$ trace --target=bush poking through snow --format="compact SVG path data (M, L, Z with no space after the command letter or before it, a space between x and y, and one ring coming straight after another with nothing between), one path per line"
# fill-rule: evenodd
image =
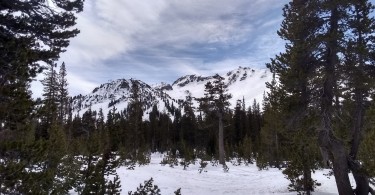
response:
M117 175L112 179L114 180L110 180L106 186L107 190L106 188L106 194L117 195L121 194L121 184L120 179L118 175Z
M229 167L225 164L223 166L223 170L226 174L229 170Z
M217 160L213 157L210 162L211 162L211 165L215 167L219 164L218 160Z
M208 164L208 163L202 160L201 160L199 164L200 164L199 170L198 168L199 173L202 173L203 169L205 173L206 172L208 171L206 170L204 170Z
M181 159L180 164L182 167L183 165L183 169L186 170L189 166L191 164L195 164L195 159L194 158L190 159L185 158Z
M176 195L181 195L181 188L177 189L174 193Z
M167 152L167 153L164 157L160 163L162 166L163 164L163 166L168 164L172 169L173 167L178 165L178 160L175 154L174 156L172 152Z
M136 192L132 193L132 191L128 192L128 195L160 195L160 190L157 185L154 185L153 182L153 178L148 179L150 180L144 181L144 185L140 184L139 188L138 186Z
M133 193L132 191L128 192L128 195L161 195L161 192L158 186L153 184L153 178L149 178L151 179L144 181L144 185L140 184L140 185L141 186L137 187L137 191ZM181 187L174 192L175 195L181 195Z

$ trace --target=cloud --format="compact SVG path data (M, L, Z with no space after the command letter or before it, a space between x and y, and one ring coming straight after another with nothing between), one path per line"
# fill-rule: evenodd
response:
M69 82L69 93L72 94L78 94L83 93L81 94L86 94L90 92L96 87L98 86L98 83L94 82L91 82L85 78L83 78L79 75L72 73L68 75L67 74L67 79Z
M67 52L63 54L60 61L65 61L68 68L68 81L74 95L91 91L93 87L110 79L125 78L138 78L150 83L159 82L172 82L179 76L190 74L208 74L219 71L230 70L237 66L261 66L271 57L282 49L283 41L277 37L276 32L282 20L281 13L282 6L289 1L285 0L231 0L202 0L198 1L184 0L118 0L114 1L102 0L85 1L84 11L78 15L77 27L82 32L72 40Z

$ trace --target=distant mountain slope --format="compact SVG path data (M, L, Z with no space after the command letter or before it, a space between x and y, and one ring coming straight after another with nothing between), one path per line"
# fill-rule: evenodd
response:
M139 85L141 93L141 98L144 103L144 119L148 119L148 114L152 108L153 105L157 105L159 111L168 113L173 117L171 106L178 108L185 99L188 93L197 98L204 96L204 85L209 81L213 81L213 77L211 76L206 77L194 75L187 75L178 79L170 85L170 84L163 83L151 86L142 81L133 79L119 79L106 83L102 84L94 89L92 92L86 95L80 95L73 97L73 112L81 114L90 108L97 111L102 107L104 115L115 106L118 111L124 110L127 106L130 99L130 93L131 83L135 82ZM242 100L244 98L247 106L251 105L254 99L261 102L266 87L265 83L272 80L272 76L267 69L254 69L246 67L240 67L223 75L225 84L228 86L228 93L231 93L233 97L230 101L232 109L235 106L238 99Z
M246 67L239 67L239 68L229 72L224 75L220 75L225 79L224 81L228 88L228 93L232 93L232 98L230 101L232 109L236 105L236 101L240 99L241 100L244 98L247 106L250 106L255 98L259 102L263 101L262 100L264 91L266 90L265 82L271 81L272 76L268 70L264 69L254 69ZM193 75L189 75L180 78L173 83L172 86L173 90L167 91L165 92L175 99L185 99L186 93L188 90L192 95L194 97L204 97L204 86L208 81L212 81L214 80L212 76L208 77L204 77Z

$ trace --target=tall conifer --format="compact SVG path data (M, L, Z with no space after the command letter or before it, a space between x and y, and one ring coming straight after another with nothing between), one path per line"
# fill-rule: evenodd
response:
M214 79L213 83L207 82L205 86L205 97L199 99L201 106L201 110L203 110L207 116L213 116L217 119L218 123L218 143L219 163L225 166L225 161L224 138L224 128L223 121L224 115L227 111L227 109L230 104L228 100L232 97L231 94L227 93L227 86L223 83L224 78L217 74L213 77Z
M326 166L332 161L333 170L339 194L353 194L348 175L348 170L356 171L355 158L360 141L359 136L361 132L365 102L369 87L366 87L369 78L364 70L369 67L365 64L373 60L366 55L372 52L373 43L368 41L373 34L371 29L374 24L368 13L373 9L369 1L308 1L294 0L284 7L284 20L281 28L278 32L281 37L287 41L285 52L277 56L267 67L278 76L281 86L281 90L285 91L287 95L284 104L286 109L282 114L288 114L288 120L285 127L293 127L294 131L300 135L313 138L316 131L319 146ZM338 136L342 130L337 128L340 121L341 104L342 92L346 88L352 91L355 108L350 137L351 152L346 150L347 143ZM365 194L370 191L367 180L362 174L356 180L357 186L356 193ZM299 147L309 153L314 151L312 145L307 145L305 140ZM304 174L309 172L304 168Z
M57 88L58 94L57 92L58 111L58 119L60 124L64 124L66 121L67 116L68 112L68 99L69 101L68 92L68 88L67 77L66 79L67 74L66 70L65 63L63 62L60 67L59 72L57 78L58 83L56 84L58 85Z
M21 194L39 193L33 186L33 180L37 180L35 171L29 171L35 164L45 160L46 152L45 144L34 140L32 124L31 125L32 117L31 112L34 106L31 99L31 94L29 90L29 84L44 68L42 63L51 64L56 60L69 44L69 39L77 35L79 31L73 28L76 19L75 14L82 11L83 7L83 0L77 0L73 1L65 0L39 1L34 1L12 0L12 1L0 1L0 114L0 157L3 163L0 164L0 193ZM49 6L50 2L54 4L54 9Z

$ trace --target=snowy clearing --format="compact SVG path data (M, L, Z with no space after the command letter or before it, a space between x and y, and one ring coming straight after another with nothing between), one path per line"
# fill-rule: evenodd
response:
M264 195L273 194L278 194L289 195L296 194L296 192L289 192L287 187L289 183L280 170L272 168L268 170L259 171L257 167L253 164L247 166L243 164L239 166L235 166L228 162L229 172L225 173L221 166L212 166L210 162L205 169L207 172L198 173L199 163L189 166L185 171L181 165L172 168L167 165L163 166L160 163L163 158L163 154L152 154L151 162L148 166L137 167L133 170L129 170L125 167L120 167L117 171L121 180L122 194L127 194L129 190L134 192L139 185L152 177L154 180L154 185L158 185L163 195L174 194L174 191L180 188L183 195L212 195L237 194L241 195L246 194L260 194ZM322 184L313 194L318 195L332 195L337 194L334 176L328 178L323 174L327 174L330 170L318 170L312 177Z

